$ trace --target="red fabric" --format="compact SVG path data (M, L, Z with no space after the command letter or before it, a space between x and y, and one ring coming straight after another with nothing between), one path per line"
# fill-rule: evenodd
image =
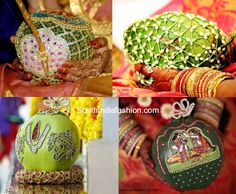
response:
M236 62L233 63L224 68L222 71L226 72L230 72L231 73L236 71Z
M32 85L29 81L23 81L18 79L17 76L16 72L13 71L7 68L6 69L6 65L0 65L0 95L2 96L6 95L6 92L10 91L12 95L17 96L24 97L33 96L37 97L38 96L46 96L50 97L57 96L109 96L108 92L103 89L100 85L103 81L102 82L103 77L99 78L95 78L98 80L98 87L92 87L92 83L91 82L93 81L90 81L90 85L85 85L89 82L85 79L86 80L81 80L77 82L72 83L70 82L65 82L61 84L59 84L48 86L36 86ZM112 80L108 79L108 77L105 81L108 82ZM105 89L107 89L107 85L103 87L105 87Z
M10 133L6 136L1 136L3 145L4 147L3 152L0 152L0 162L4 156L9 155L11 150L12 142L15 141L16 136L18 128L18 125L16 124L12 124L10 129Z

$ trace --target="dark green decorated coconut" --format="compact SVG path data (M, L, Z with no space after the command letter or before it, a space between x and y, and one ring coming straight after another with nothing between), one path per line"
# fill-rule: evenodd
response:
M188 117L173 121L162 129L153 142L151 155L155 165L155 170L160 178L178 190L200 189L209 186L216 178L223 164L223 147L220 139L216 132L213 128L201 121Z
M226 36L224 34L218 27L216 23L209 21L203 17L188 13L174 12L167 12L160 15L144 19L134 23L125 31L124 36L125 48L127 56L131 63L135 64L139 63L154 67L178 69L182 70L186 68L197 67L210 67L218 69L222 64L221 58L226 54L227 50Z

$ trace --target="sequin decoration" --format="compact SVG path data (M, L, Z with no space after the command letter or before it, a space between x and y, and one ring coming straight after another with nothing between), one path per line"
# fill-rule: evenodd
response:
M71 131L68 128L68 130L57 135L56 133L51 133L48 139L48 151L49 151L53 150L54 154L53 159L57 161L59 161L63 159L64 158L68 159L72 159L76 151L76 146L73 142L73 139Z
M41 28L43 29L39 29L40 37L41 37L46 49L49 56L49 73L52 74L64 63L65 63L69 55L69 47L64 39L58 36L55 36L51 30L46 28ZM38 56L39 56L39 50L37 42L34 36L32 35L26 35L22 40L21 46L22 52L21 60L23 61L24 66L26 70L31 72L39 76L43 76L44 72L43 67L43 65Z
M22 155L24 151L24 142L25 136L20 137L22 136L17 136L15 146L16 154L19 161L22 162L24 158L23 157Z
M38 133L37 131L38 135L37 135L38 137L35 141L33 138L34 130L35 132L36 128L34 128L32 131L31 126L32 125L31 123L27 125L26 130L26 140L27 144L29 147L32 153L36 154L38 150L39 149L41 148L48 134L51 129L51 126L47 124L41 133L40 132L40 127L39 128ZM36 127L40 126L40 124L40 120L36 125L35 127ZM33 134L32 132L33 130Z
M124 34L125 51L130 62L134 64L142 63L151 67L158 67L176 69L182 70L187 68L203 66L211 67L217 69L221 66L221 59L226 53L226 36L218 27L216 23L209 21L202 17L193 14L177 12L165 12L163 14L141 20L131 25Z
M41 38L46 48L47 53L49 57L49 75L53 75L57 70L60 66L68 60L74 60L91 59L93 55L93 49L89 43L94 37L91 26L82 19L77 17L73 18L68 18L65 16L49 14L34 14L32 18L33 22L37 27ZM16 34L16 48L17 54L26 71L30 72L40 78L45 78L45 75L41 61L39 59L39 51L37 42L31 31L24 21L19 28Z

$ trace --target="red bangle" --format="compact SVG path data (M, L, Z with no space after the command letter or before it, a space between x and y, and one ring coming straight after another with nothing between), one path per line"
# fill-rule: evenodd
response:
M182 91L181 92L185 94L187 94L186 87L187 89L187 81L186 80L191 74L194 70L196 68L192 68L188 71L187 71L183 79L182 78L181 89Z
M201 104L197 104L195 108L198 109L206 109L211 111L219 115L221 115L222 111L222 109L219 109L221 108L215 106L212 104L206 102L205 101L203 105L203 103Z
M181 87L184 79L188 73L191 69L187 69L182 71L180 76L177 82L175 87L176 89L176 91L181 92L182 92L181 88L183 87Z
M121 148L125 148L124 147L127 143L131 137L137 133L139 133L137 132L142 130L137 126L136 127L132 129L132 130L128 132L129 133L125 135L125 136L120 143Z

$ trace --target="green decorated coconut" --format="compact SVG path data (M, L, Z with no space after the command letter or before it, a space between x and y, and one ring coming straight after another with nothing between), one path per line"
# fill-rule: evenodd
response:
M93 48L89 45L90 40L94 38L93 31L92 33L91 25L82 18L77 16L69 17L65 15L56 14L52 13L37 13L33 14L31 18L33 22L36 26L40 35L40 37L46 49L48 55L48 59L49 75L53 75L62 64L69 60L74 60L91 59L93 55ZM42 62L40 58L39 47L37 41L32 32L29 26L24 22L19 28L16 34L16 48L17 54L26 71L30 72L39 77L45 77L45 73L44 71Z
M57 111L50 111L48 110L39 112L33 116L30 120L24 123L19 130L16 139L16 154L18 159L25 169L29 171L45 171L49 172L66 170L70 169L76 160L78 156L80 147L79 136L78 131L76 126L69 118L69 117L62 113Z
M209 186L216 178L223 164L223 147L221 141L214 128L213 128L201 121L193 119L192 117L187 117L173 121L162 129L153 142L151 155L155 165L155 170L160 178L178 190L200 189Z
M214 22L209 21L201 16L197 16L193 14L177 12L167 12L160 15L144 19L134 23L124 32L124 44L127 56L131 63L134 64L141 63L153 67L169 68L182 70L186 68L197 67L210 67L218 69L221 65L221 59L226 53L226 37Z

